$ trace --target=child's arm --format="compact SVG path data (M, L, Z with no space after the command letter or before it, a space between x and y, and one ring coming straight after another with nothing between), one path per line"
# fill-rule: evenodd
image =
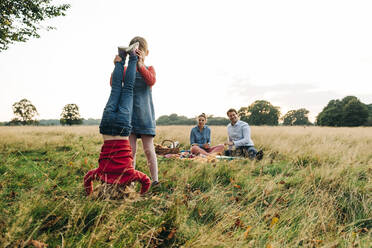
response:
M92 181L96 178L97 174L97 169L93 169L95 170L91 170L85 175L84 180L84 187L87 194L88 195L90 195L92 193L93 189L93 183Z
M147 69L144 65L137 68L140 73L144 79L147 85L151 87L152 86L155 84L156 80L156 74L154 68L151 66L150 65Z
M144 56L141 51L142 56L141 54L139 57L138 63L137 65L137 69L140 73L144 79L147 85L151 87L155 84L156 80L156 74L154 68L151 66L150 65L147 69L146 66L144 64ZM118 56L116 56L114 62L114 64L117 60L122 59ZM112 86L112 75L111 73L110 82L110 86ZM126 67L124 67L124 71L123 80L126 72Z
M135 170L130 181L137 181L141 183L141 189L140 194L144 194L145 193L149 190L151 183L151 181L147 175L139 171Z
M144 79L147 85L151 87L155 84L156 78L156 76L154 68L151 66L150 66L147 68L144 63L145 57L147 56L148 52L146 54L144 51L140 50L138 50L138 56L137 69L140 73Z
M155 84L156 80L156 74L154 69L151 65L149 68L147 68L144 66L143 66L139 68L139 71L144 79L147 85L151 87L152 86ZM112 86L112 75L111 73L110 82L110 86ZM126 66L124 69L124 76L126 71Z

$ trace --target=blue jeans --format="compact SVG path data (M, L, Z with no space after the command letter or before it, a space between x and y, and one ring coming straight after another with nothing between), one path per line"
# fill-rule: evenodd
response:
M133 89L135 81L136 75L136 65L138 60L138 56L129 56L128 66L125 74L124 81L124 86L122 86L122 81L124 72L125 58L120 62L116 62L112 77L112 84L110 96L106 105L104 109L101 121L99 128L101 134L116 136L118 135L123 136L129 136L132 128L131 123L133 108Z
M253 159L256 157L257 151L255 147L253 146L242 146L240 147L236 147L236 150L232 151L233 150L229 150L225 151L225 155L228 156L236 156L247 157L251 159Z

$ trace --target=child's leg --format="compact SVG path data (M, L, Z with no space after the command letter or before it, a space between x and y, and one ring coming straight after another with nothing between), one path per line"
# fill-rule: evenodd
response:
M121 90L120 100L119 102L118 111L116 114L116 124L121 127L120 136L129 136L131 129L131 124L133 105L133 91L136 75L136 67L138 59L137 55L131 53L129 57L128 66L125 74L124 81L124 86Z
M152 181L158 181L158 168L157 159L154 147L153 140L154 139L153 136L149 135L141 135L141 137L143 145L144 152L146 156L151 176Z
M93 169L95 170L91 170L85 175L84 180L84 184L85 190L87 194L88 195L92 193L93 189L93 180L95 180L97 174L96 173L97 169Z
M112 77L112 84L110 96L108 101L104 109L104 110L100 125L100 133L110 135L118 135L115 130L119 128L115 126L116 111L118 110L120 98L122 87L122 83L123 75L124 71L125 57L123 57L121 62L116 62Z
M129 137L130 147L131 145L132 150L133 164L133 168L135 168L136 162L136 157L137 143L137 139L136 134L132 133Z

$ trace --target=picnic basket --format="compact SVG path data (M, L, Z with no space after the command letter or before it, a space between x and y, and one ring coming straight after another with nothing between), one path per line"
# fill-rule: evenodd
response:
M178 154L179 152L179 147L177 147L177 145L175 141L166 139L165 141L164 139L160 145L158 144L155 145L155 150L156 154L160 155L171 154ZM167 142L171 143L171 145L167 146L163 145Z

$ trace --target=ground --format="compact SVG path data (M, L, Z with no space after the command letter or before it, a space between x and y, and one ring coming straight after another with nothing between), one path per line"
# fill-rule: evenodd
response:
M131 194L124 198L116 200L84 196L83 177L88 170L96 167L102 142L97 126L77 126L73 127L0 127L0 244L4 247L37 247L47 243L51 247L361 247L368 247L371 242L372 214L371 194L372 162L372 128L278 127L252 127L252 138L258 148L263 149L265 155L262 161L241 160L204 162L187 160L158 158L160 186L142 197L137 194ZM179 141L183 148L187 149L190 126L164 126L157 129L156 144L165 139L173 139ZM226 141L226 127L212 127L212 146ZM137 159L137 168L149 175L143 150L139 149Z

